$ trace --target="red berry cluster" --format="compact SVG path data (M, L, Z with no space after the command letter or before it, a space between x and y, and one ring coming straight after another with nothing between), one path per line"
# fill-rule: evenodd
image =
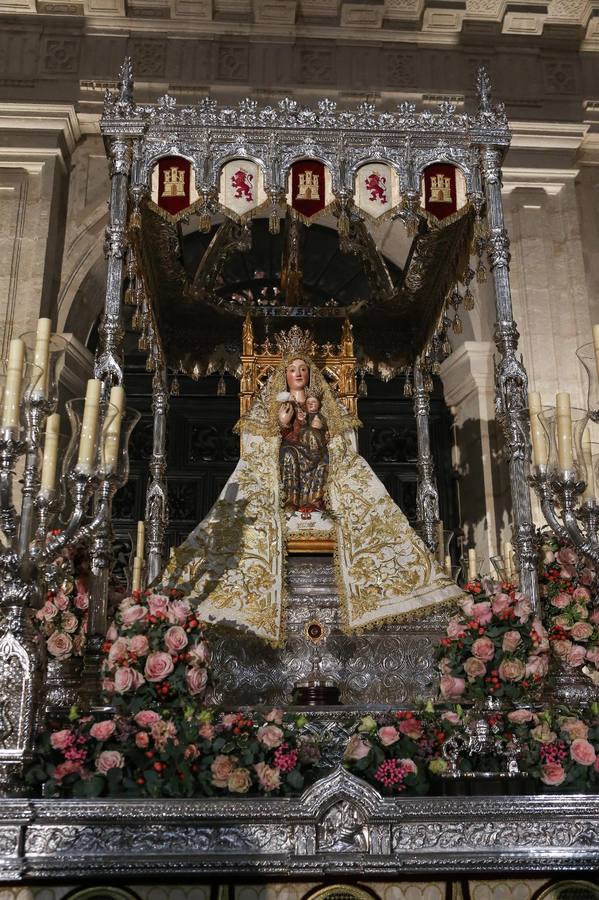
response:
M378 767L374 775L375 779L382 783L385 787L392 788L399 791L405 789L404 779L408 771L407 767L395 758L383 761Z
M293 749L289 749L289 744L285 742L280 745L275 751L274 756L274 762L276 767L280 769L281 772L288 772L293 770L297 764L299 755L297 750Z
M560 764L566 759L567 755L565 742L559 740L551 744L545 743L540 743L539 754L540 758L543 764L552 763L556 763Z

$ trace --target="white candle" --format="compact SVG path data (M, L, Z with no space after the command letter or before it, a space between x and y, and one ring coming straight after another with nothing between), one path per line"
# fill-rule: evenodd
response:
M596 498L593 467L591 441L588 426L584 431L582 437L582 451L583 459L586 469L586 486L583 495L584 498Z
M471 581L476 579L478 573L477 571L476 552L474 548L470 548L468 551L468 580Z
M41 492L49 492L53 491L55 487L58 456L59 433L60 427L60 415L56 413L49 416L46 423L44 446L41 477Z
M561 392L556 395L556 415L558 455L559 466L561 470L573 470L572 442L572 427L570 397L569 393L565 392Z
M14 428L18 426L20 417L19 411L25 352L24 342L19 338L11 339L4 395L2 422L2 428Z
M547 446L545 434L542 423L542 408L541 397L538 392L529 392L528 397L532 447L533 463L538 466L547 464Z
M512 563L512 546L511 542L507 541L503 545L503 558L506 577L510 579L513 574L514 570Z
M444 561L444 565L445 571L448 576L452 576L452 565L451 556L449 555L445 555Z
M145 526L144 521L138 521L137 526L137 534L136 555L140 560L144 559Z
M435 525L435 531L437 550L437 558L440 563L443 563L444 557L444 525L443 520L438 520Z
M95 457L98 427L99 408L102 384L100 380L90 379L87 383L86 395L81 430L77 468L85 473L91 473L96 463Z
M104 449L104 464L106 472L113 472L117 467L119 454L120 438L120 434L125 403L125 392L123 386L114 386L111 390L105 430Z
M47 383L49 356L49 348L52 326L51 319L47 318L40 318L38 322L33 364L34 364L33 377L36 381L34 386L33 394L38 395L45 395L47 391Z
M142 560L136 556L133 561L132 586L132 591L139 591L141 588L141 582Z

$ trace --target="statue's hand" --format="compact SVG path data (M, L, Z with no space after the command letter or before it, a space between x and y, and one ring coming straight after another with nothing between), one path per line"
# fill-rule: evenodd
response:
M281 404L279 411L279 420L282 425L285 426L289 425L293 415L293 406L290 402L286 402Z

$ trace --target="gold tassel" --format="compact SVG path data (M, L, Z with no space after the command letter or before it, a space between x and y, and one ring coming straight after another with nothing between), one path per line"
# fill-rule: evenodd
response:
M478 283L485 283L487 279L487 271L481 259L479 262L476 273L476 278Z
M199 230L203 233L207 233L210 231L212 222L210 213L206 209L200 214L199 221Z
M434 375L439 375L441 370L440 364L437 360L432 364L432 368L431 370Z
M155 361L153 355L150 354L146 359L146 365L145 367L147 372L153 372L155 369Z
M405 398L409 398L413 396L413 387L408 375L404 384L403 394Z
M487 231L485 218L480 217L475 218L474 231L474 239L485 239Z
M368 393L368 388L366 383L364 370L361 370L360 375L360 381L358 389L358 395L363 398L367 397Z
M180 384L178 379L176 375L174 375L171 381L170 388L170 397L176 397L180 395Z
M426 375L423 380L423 384L425 391L429 393L432 392L433 388L433 383L432 379L430 375Z
M129 219L129 228L137 230L141 228L141 216L139 211L136 207L132 212Z
M442 349L445 356L449 356L450 355L452 351L452 347L450 342L447 339L443 342Z
M226 384L223 373L221 374L217 386L217 396L226 396Z
M142 318L138 309L133 313L132 320L132 329L138 331L142 326Z
M463 326L462 321L457 312L454 318L452 325L452 329L455 334L461 334L463 330Z
M141 334L138 341L138 349L141 351L145 351L149 350L149 340L146 334Z
M124 305L135 305L136 302L133 296L133 293L129 285L125 291L124 298Z
M465 310L469 311L474 309L475 301L474 295L472 293L469 288L467 288L463 297L463 306Z
M280 218L278 212L274 209L269 216L268 224L269 234L275 235L280 233Z

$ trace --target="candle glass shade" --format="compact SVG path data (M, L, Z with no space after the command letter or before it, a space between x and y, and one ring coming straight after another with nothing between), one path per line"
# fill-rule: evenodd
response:
M11 393L8 414L11 424L7 426L2 425L3 431L7 428L16 436L21 433L21 429L26 425L26 419L24 412L26 397L25 391L27 385L40 379L42 372L40 368L24 361L21 389L18 393ZM3 361L0 365L0 420L4 422L4 405L7 398L8 361Z
M29 376L25 379L24 400L43 397L47 400L49 409L54 409L57 403L58 395L58 382L57 371L64 357L67 344L65 339L57 335L51 335L48 346L48 359L45 371L38 364L34 365L37 336L36 332L28 332L20 336L25 345L26 361L31 367Z
M587 395L587 401L589 417L595 422L599 422L599 376L597 370L597 359L593 341L581 346L576 350L576 354L586 374L588 384Z
M547 420L555 416L555 406L544 406L538 411L531 411L529 407L527 410L529 416L532 448L532 462L536 470L540 471L548 468L549 461L551 454L551 443L547 424ZM543 464L542 459L548 461ZM555 449L557 453L557 443Z
M95 422L96 428L92 433L84 422L85 398L75 398L67 401L66 406L71 431L63 461L62 471L64 478L76 469L83 471L89 470L87 474L96 474L103 470L104 445L102 428L98 417ZM82 464L79 460L82 441L89 443L88 463ZM118 412L115 408L107 405L106 415L112 416Z
M572 435L572 470L578 480L586 481L586 466L582 450L582 435L588 422L588 415L587 410L571 407ZM558 448L558 415L553 407L551 413L544 412L541 421L546 437L548 449L548 460L547 467L549 475L556 476L563 471L560 464Z
M121 412L113 405L109 403L102 430L103 439L101 443L101 467L104 474L111 475L118 484L125 484L129 475L129 442L132 433L141 416L140 412L132 408L127 407ZM121 415L120 428L117 435L110 433L110 426L118 415ZM115 441L115 445L111 446L111 441Z

